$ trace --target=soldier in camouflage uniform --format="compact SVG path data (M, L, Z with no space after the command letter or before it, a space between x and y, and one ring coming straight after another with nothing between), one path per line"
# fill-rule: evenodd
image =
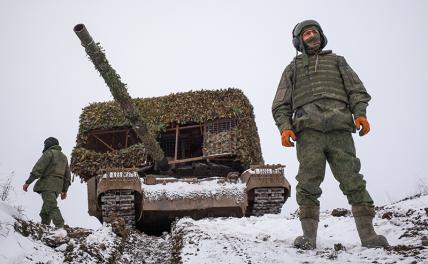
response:
M386 238L375 233L372 222L375 213L372 199L366 189L366 183L360 172L360 161L356 156L352 133L361 127L360 136L367 134L371 129L366 117L366 110L370 97L358 76L351 68L343 57L323 49L327 43L327 39L324 34L320 25L315 20L306 20L296 25L292 32L294 48L302 54L296 56L283 72L272 107L273 117L281 133L282 143L285 147L291 147L295 145L290 138L297 142L297 157L300 164L298 174L295 178L298 182L296 189L297 202L299 206L303 235L296 238L294 245L299 248L306 249L312 249L316 247L316 236L319 218L319 198L322 192L320 186L325 176L326 160L329 164L334 176L340 183L340 188L352 206L352 211L363 247L383 247L388 245Z
M43 204L40 214L42 224L50 225L51 220L57 228L63 227L64 223L62 216L57 204L57 198L59 194L62 200L66 199L68 190L70 183L70 171L67 158L61 151L62 150L57 139L49 136L44 142L44 146L43 153L41 157L34 166L28 179L23 186L23 190L27 191L29 186L34 180L38 179L34 187L34 191L38 193L42 196Z

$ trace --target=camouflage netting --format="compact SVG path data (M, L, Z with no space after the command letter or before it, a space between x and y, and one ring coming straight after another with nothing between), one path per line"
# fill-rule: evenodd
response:
M166 96L151 98L138 98L133 100L152 134L156 135L173 123L182 125L208 122L214 120L226 118L238 118L237 128L233 130L233 136L236 140L235 148L237 157L244 165L263 163L261 152L260 142L254 118L253 108L248 99L241 90L234 88L219 90L206 90L177 93ZM74 174L78 175L85 181L96 175L98 169L108 167L135 167L143 163L147 157L143 146L139 144L124 149L103 153L99 153L85 148L87 141L88 134L91 130L130 127L131 125L126 119L118 104L110 102L93 103L83 109L80 119L80 125L75 147L71 156L71 169Z
M236 153L240 150L239 142L237 140L238 129L234 128L229 131L225 131L216 133L207 132L205 136L204 141L203 151L204 155L213 155L219 153L225 153L229 152Z

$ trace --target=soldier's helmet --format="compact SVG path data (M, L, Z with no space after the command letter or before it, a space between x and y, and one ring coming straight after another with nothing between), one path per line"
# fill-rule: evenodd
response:
M323 32L323 31L320 25L317 21L313 20L305 20L295 25L293 30L292 33L293 40L292 41L293 45L298 51L303 52L304 48L304 47L301 35L304 29L310 26L315 26L318 30L320 34L321 39L321 43L320 50L322 50L327 44L327 39Z
M45 149L46 149L55 145L59 145L59 143L58 139L57 139L54 137L47 137L49 138L45 139L44 143Z

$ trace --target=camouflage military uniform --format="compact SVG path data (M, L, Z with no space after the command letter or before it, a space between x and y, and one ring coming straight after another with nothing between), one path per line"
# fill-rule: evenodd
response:
M61 227L65 224L63 218L57 204L57 198L60 193L66 193L70 184L70 170L66 156L61 151L61 147L58 145L54 145L43 151L43 154L34 166L26 184L31 184L34 180L38 179L34 187L34 191L41 194L43 205L40 214L42 224L50 225L51 219L56 227Z
M335 177L340 183L340 188L347 197L350 204L374 204L365 187L365 182L360 172L360 162L356 155L351 132L356 132L353 117L365 116L367 107L370 97L359 78L343 57L336 55L330 51L322 51L317 55L309 56L309 69L304 68L302 55L297 56L286 68L283 74L273 103L272 110L275 121L280 131L291 129L297 133L297 154L300 165L297 177L298 184L296 188L297 201L299 205L318 206L321 193L320 185L324 178L326 161L329 163Z
M320 185L324 178L327 160L335 178L339 181L341 190L347 197L349 202L352 206L352 211L362 246L367 247L383 247L388 246L387 238L376 233L372 223L375 213L372 200L366 189L366 183L360 173L360 162L356 155L354 143L351 133L356 131L356 126L364 125L359 135L366 135L370 130L370 126L366 118L366 109L371 98L357 75L351 68L343 57L334 54L330 51L322 51L327 43L327 39L319 23L314 20L305 20L295 26L292 32L293 40L293 46L302 53L293 60L284 71L272 107L273 116L281 134L282 144L287 147L293 147L290 137L297 141L297 156L300 164L297 178L296 194L300 212L299 217L301 222L303 234L294 240L294 246L303 249L312 249L316 248L317 231L319 219L319 198L321 194Z

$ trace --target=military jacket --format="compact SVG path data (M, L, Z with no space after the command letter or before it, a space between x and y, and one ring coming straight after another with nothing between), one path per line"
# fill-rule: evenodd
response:
M343 130L355 132L355 128L353 117L366 116L366 108L371 98L358 76L347 63L344 57L336 55L330 51L323 51L316 55L309 56L307 67L305 67L303 55L297 56L285 69L282 75L272 106L272 113L277 126L281 132L285 129L292 129L296 132L309 128L325 132L333 130Z
M70 180L71 176L67 158L61 151L61 147L57 145L51 147L44 151L41 157L34 166L31 173L29 179L25 182L30 185L34 180L38 179L34 187L34 191L39 193L46 191L52 191L58 193L63 192L67 192L68 188L70 184Z

